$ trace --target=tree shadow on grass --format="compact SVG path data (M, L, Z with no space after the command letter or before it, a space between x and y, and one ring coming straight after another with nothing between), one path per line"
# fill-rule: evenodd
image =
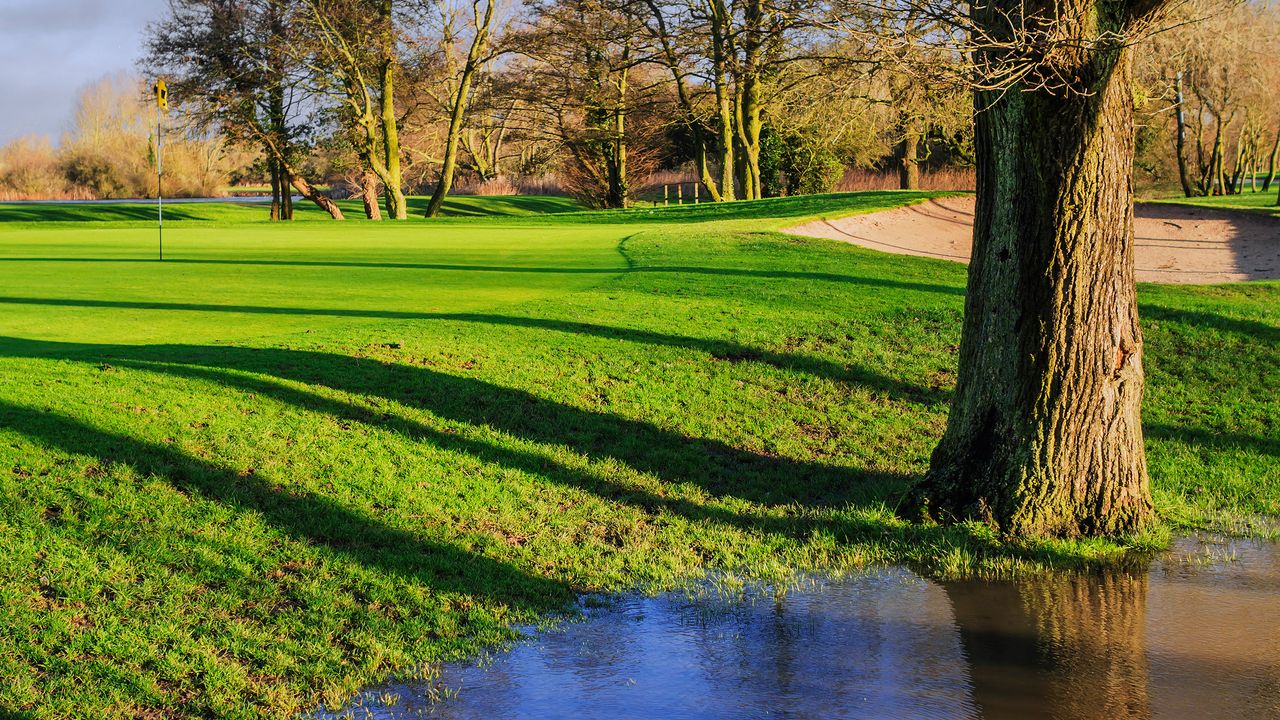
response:
M1164 441L1181 443L1190 446L1197 446L1218 451L1244 450L1280 458L1280 441L1232 432L1216 432L1201 428L1182 427L1162 424L1144 424L1144 430L1148 438Z
M1280 347L1280 326L1255 320L1235 318L1217 313L1200 310L1185 310L1156 305L1140 303L1140 312L1144 320L1177 323L1204 328L1215 328L1243 336L1250 339L1265 343L1274 348Z
M0 262L73 263L184 265L248 267L336 268L476 272L523 274L578 275L681 274L768 280L777 279L845 283L863 286L963 296L966 289L960 285L948 285L824 272L690 266L646 266L589 268L458 264L442 263L269 260L234 260L170 258L163 261L148 258L2 257ZM21 302L30 298L6 298L2 301Z
M668 483L689 483L717 496L730 496L767 505L799 504L814 507L842 506L852 502L880 501L890 494L885 486L904 487L906 478L816 462L808 462L743 450L715 440L693 438L643 422L545 400L528 392L424 368L338 354L286 349L169 345L141 346L99 346L0 338L0 356L35 357L108 364L207 380L261 394L295 406L390 429L535 473L548 462L542 454L519 457L517 452L484 443L478 445L419 424L281 385L277 380L297 382L361 396L380 397L448 420L507 433L516 438L549 446L567 447L594 460L615 459Z
M0 425L41 445L67 453L92 457L107 463L127 463L143 474L162 478L175 488L241 511L253 512L295 541L318 546L379 571L429 586L438 591L487 597L510 606L544 613L563 608L572 597L568 585L526 573L499 561L449 545L427 541L410 532L390 527L369 516L302 489L281 487L256 474L242 474L187 455L172 448L97 429L69 417L0 401Z
M669 334L652 331L556 319L501 315L490 313L455 313L366 310L293 308L268 306L223 305L2 297L0 304L25 304L62 307L77 307L309 316L401 320L450 321L527 328L614 339L643 344L698 350L725 362L757 362L785 370L800 372L839 382L850 382L904 401L925 404L944 404L950 401L950 391L919 385L893 378L870 368L854 365L846 365L810 356L766 350L724 340ZM0 344L29 343L24 340L0 337Z
M1075 560L1053 548L997 547L989 540L961 527L892 524L849 509L877 510L891 504L913 481L909 476L757 454L716 441L692 438L644 423L549 402L525 392L427 370L323 353L209 346L90 346L5 339L0 344L0 355L98 363L218 383L307 411L390 431L409 438L653 514L666 513L692 521L802 541L821 531L839 542L878 545L942 550L960 545L977 554L1000 553L1066 565ZM13 428L50 446L131 464L239 508L256 510L294 536L306 537L379 567L409 575L423 570L404 566L404 558L388 566L386 547L398 548L392 555L439 554L439 567L456 569L471 561L469 553L416 540L412 535L378 525L370 518L308 493L294 499L288 492L181 455L168 448L103 433L65 418L41 424L42 414L21 407ZM302 388L291 383L314 385L354 394L381 397L426 410L443 419L499 430L525 441L568 448L593 460L617 460L670 484L690 484L712 496L709 501L558 461L550 452L442 429ZM482 561L477 572L490 579L474 582L459 576L443 588L487 594L501 601L536 607L537 598L560 597L570 588L525 583L521 573L496 562ZM759 505L757 510L734 510L716 500L735 497ZM353 529L334 534L333 527Z
M718 441L690 437L646 423L548 401L524 391L426 369L320 352L212 346L113 346L42 342L0 338L0 356L43 358L122 367L217 383L307 411L380 429L653 514L665 513L699 522L802 541L821 531L839 542L915 548L920 557L960 546L980 556L994 553L1060 564L1079 561L1056 547L1004 547L965 528L914 525L878 520L876 511L893 503L914 479L902 474L797 460L747 451ZM461 550L429 542L318 495L276 487L254 476L245 477L162 446L104 432L73 420L17 406L0 406L0 422L47 446L131 465L216 501L259 513L292 536L320 544L374 567L420 580L441 589L485 595L506 603L550 611L557 608L545 599L562 598L573 589ZM472 428L496 430L523 442L506 442L489 434L438 427L320 392L319 388L393 401ZM697 488L710 497L659 487L574 461L570 465L556 457L556 448L565 448L592 461L620 462L670 485ZM718 501L729 497L758 505L742 511Z
M157 209L155 204L135 201L95 202L81 203L0 203L0 224L11 222L86 222L157 221ZM165 203L164 218L168 221L190 221L207 223L214 220L196 203ZM221 206L227 203L216 203Z

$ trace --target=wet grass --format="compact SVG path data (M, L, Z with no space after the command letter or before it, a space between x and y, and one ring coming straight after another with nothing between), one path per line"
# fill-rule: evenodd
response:
M511 627L561 611L580 593L675 587L713 571L721 575L784 580L799 572L902 562L942 576L1117 562L1127 550L1156 548L1173 528L1248 528L1253 517L1280 514L1280 284L1141 289L1151 379L1147 410L1152 476L1166 529L1128 542L1002 543L981 528L908 525L893 517L895 499L921 472L942 429L952 384L965 280L962 266L774 233L799 217L869 212L923 196L872 193L711 207L390 225L300 223L290 227L212 219L176 225L166 264L149 260L151 232L128 223L0 224L0 570L0 710L19 717L279 716L340 702L362 685L513 637Z

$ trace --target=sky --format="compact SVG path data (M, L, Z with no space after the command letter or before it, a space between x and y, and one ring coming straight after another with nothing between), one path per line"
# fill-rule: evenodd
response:
M85 86L106 75L123 70L132 70L142 52L143 32L147 23L167 13L168 0L0 0L0 145L25 134L44 134L56 141L68 125L77 93Z

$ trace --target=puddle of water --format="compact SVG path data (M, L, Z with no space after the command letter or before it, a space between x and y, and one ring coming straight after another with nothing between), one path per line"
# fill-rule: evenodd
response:
M626 599L606 609L587 611L587 619L519 645L483 664L447 666L437 683L458 693L434 704L426 687L394 683L372 690L340 717L478 719L623 718L832 718L957 719L1049 718L1065 720L1231 717L1280 717L1280 546L1240 542L1211 546L1187 540L1145 573L1118 572L1097 576L1056 576L1021 582L930 582L900 568L823 583L775 597L688 599L681 595ZM393 706L378 698L396 696Z

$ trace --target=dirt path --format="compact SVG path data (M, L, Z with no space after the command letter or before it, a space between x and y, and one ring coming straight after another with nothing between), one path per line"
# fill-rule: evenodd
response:
M1136 206L1136 260L1138 281L1168 283L1213 283L1280 278L1280 220L1261 215L1176 205L1141 203ZM971 196L933 200L909 207L829 221L815 221L787 229L787 233L838 240L890 253L939 258L967 263L970 257L974 201Z

